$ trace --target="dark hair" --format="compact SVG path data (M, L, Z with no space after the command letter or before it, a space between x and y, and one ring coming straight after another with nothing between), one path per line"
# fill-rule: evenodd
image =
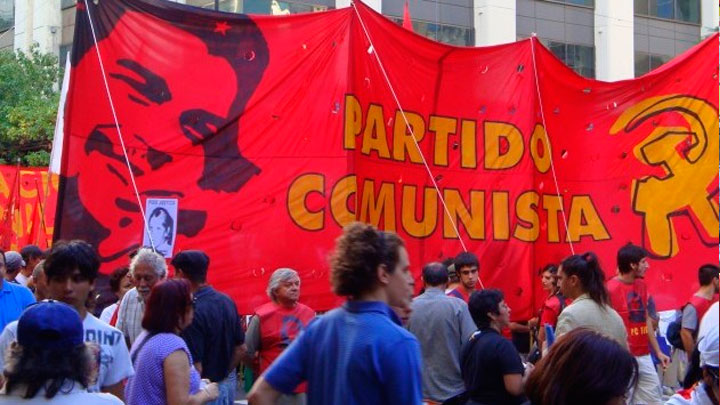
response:
M171 261L172 265L183 273L187 279L196 284L203 283L206 281L210 259L204 251L196 250L186 250L176 254Z
M0 257L2 257L2 264L4 268L6 265L6 260L4 252L1 248L0 250Z
M499 290L495 289L484 289L484 290L473 292L468 301L468 308L474 322L479 329L486 328L490 326L492 320L488 315L488 313L499 314L499 304L503 301L504 297L503 293Z
M560 337L551 347L547 355L543 356L529 376L526 385L526 393L532 405L571 405L575 404L604 405L614 398L621 397L626 393L629 387L635 385L638 373L637 361L628 351L613 340L587 328L577 328Z
M538 272L538 275L541 276L546 272L550 272L552 275L556 276L558 271L558 266L554 264L550 263L541 268Z
M342 235L336 240L336 248L331 260L331 272L330 276L332 288L335 294L342 296L357 297L374 289L378 283L377 276L377 267L384 264L390 273L394 272L399 260L400 247L404 245L403 241L394 233L379 231L370 225L356 222L345 227Z
M75 269L79 270L82 278L92 283L97 278L100 262L98 255L90 244L81 240L64 241L60 240L54 244L45 262L44 267L45 274L48 279L69 277L73 273Z
M176 333L185 318L188 308L192 305L191 288L189 281L184 279L173 279L160 282L154 285L150 293L141 325L146 330L151 334L164 333Z
M432 262L425 265L422 270L422 274L424 282L428 286L439 286L448 282L448 271L447 267L443 264L438 262Z
M21 249L20 253L24 260L27 264L32 259L38 258L42 258L44 255L43 251L39 247L35 245L27 245Z
M109 278L109 282L110 288L112 292L117 293L120 289L122 281L126 276L129 271L129 267L121 267L114 270L111 274Z
M605 275L599 264L597 256L592 252L587 252L581 255L573 255L562 261L561 268L564 274L568 277L573 275L577 276L581 283L583 292L587 293L591 299L600 305L609 305L609 300L608 293L604 283L605 279Z
M476 255L470 252L460 252L455 258L454 265L455 263L455 269L458 274L463 267L471 266L475 266L479 268L479 263L478 259Z
M72 381L78 383L87 389L94 376L94 358L88 345L84 343L69 350L67 348L55 349L42 346L34 347L25 347L13 342L8 350L6 359L4 374L6 381L6 390L9 394L16 386L26 386L22 398L33 398L41 388L45 390L45 398L52 398L56 395L66 382Z
M619 249L617 255L617 263L618 269L621 274L626 274L632 271L632 264L637 264L644 258L648 256L647 251L641 247L629 243Z
M701 286L706 286L711 284L715 278L719 278L720 269L717 265L713 264L704 264L699 268L698 272L698 276L699 282Z
M172 242L173 229L174 225L172 217L166 209L162 207L155 207L151 213L148 219L148 224L151 219L160 217L161 214L164 214L162 225L167 232L167 234L165 237L165 242L169 244ZM156 246L161 241L152 241Z

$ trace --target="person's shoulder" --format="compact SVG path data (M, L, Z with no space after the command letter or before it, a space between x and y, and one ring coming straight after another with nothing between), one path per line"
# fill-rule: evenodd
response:
M106 405L120 405L124 404L122 400L111 394L107 393L92 393L88 392L88 393L79 394L77 399L87 400L89 404Z
M609 291L611 290L615 290L622 286L624 284L616 277L611 277L606 283L606 287Z
M0 337L5 337L5 336L9 337L14 340L16 336L17 332L17 327L18 321L16 320L7 324L0 334Z
M12 293L17 294L33 297L33 295L29 288L17 283L8 282L7 284L12 292Z

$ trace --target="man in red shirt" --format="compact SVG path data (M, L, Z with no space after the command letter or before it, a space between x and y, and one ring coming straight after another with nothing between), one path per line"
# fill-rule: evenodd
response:
M651 347L665 369L669 363L669 358L659 348L652 322L647 310L648 299L647 286L642 279L649 266L647 259L648 253L642 248L629 243L621 248L617 255L618 275L606 283L612 306L622 317L628 334L628 347L638 362L639 369L638 382L631 396L630 404L662 404L662 392L659 378L650 355Z
M280 355L310 322L315 316L315 312L307 306L299 302L300 290L300 279L296 271L288 268L276 269L271 276L267 288L267 293L271 301L257 308L249 324L246 338L247 354L250 359L254 359L257 352L259 360L259 371L256 375L262 374ZM306 402L305 398L306 384L301 384L296 390L294 395L282 395L278 404L302 404Z
M476 286L478 282L479 262L477 257L475 254L468 252L461 252L456 256L454 266L456 272L459 277L460 283L456 288L449 291L447 295L462 299L463 301L468 302L471 294L476 290Z

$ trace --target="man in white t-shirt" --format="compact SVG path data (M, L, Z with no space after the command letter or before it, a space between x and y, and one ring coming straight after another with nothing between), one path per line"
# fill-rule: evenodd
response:
M49 298L64 302L74 307L83 320L84 336L85 342L92 342L97 344L99 348L98 358L99 366L97 380L89 390L93 392L101 391L110 393L123 400L124 380L134 374L128 350L121 331L101 321L88 312L85 306L88 296L93 288L100 264L97 254L89 244L83 241L76 240L68 242L59 241L55 244L44 264L44 269L47 280ZM13 322L7 325L0 336L0 353L5 353L7 349L16 338L17 322ZM0 369L4 365L0 359Z

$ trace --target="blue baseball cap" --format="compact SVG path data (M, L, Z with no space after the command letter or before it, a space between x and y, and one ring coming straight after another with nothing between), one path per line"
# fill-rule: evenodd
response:
M17 342L24 347L37 347L57 349L70 349L80 345L84 342L83 333L83 325L79 315L74 308L64 303L53 300L44 300L27 308L20 316L17 327Z

